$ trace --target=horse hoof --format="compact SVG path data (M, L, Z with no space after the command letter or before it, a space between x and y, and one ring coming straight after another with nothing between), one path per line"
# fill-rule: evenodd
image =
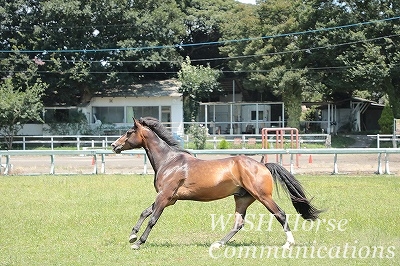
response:
M130 235L129 239L129 243L134 243L137 239L137 235L135 234L131 234L133 235Z
M218 249L222 247L223 245L223 243L219 241L218 241L216 242L215 242L211 245L211 249Z
M296 243L292 242L287 242L281 247L285 250L287 250L291 249L291 247Z
M131 249L134 250L139 250L140 246L137 244L133 244L132 246L131 244Z

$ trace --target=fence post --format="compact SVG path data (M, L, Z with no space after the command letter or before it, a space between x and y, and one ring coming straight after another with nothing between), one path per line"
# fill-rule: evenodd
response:
M382 174L381 159L381 155L383 154L379 153L378 156L378 170L377 168L376 174L382 175L380 174Z
M81 137L77 136L77 150L80 150L80 138Z
M389 154L387 153L385 153L385 174L390 174L389 165Z
M294 170L294 166L293 163L294 165L293 160L294 162L293 157L293 153L291 153L290 156L290 172L291 174L295 174ZM282 161L281 164L282 166Z
M145 153L144 158L144 171L143 169L145 175L146 173L147 175L147 157Z
M381 135L377 134L377 148L380 148L380 136Z
M6 157L6 162L5 166L4 175L8 175L10 170L10 155L7 154Z
M55 172L55 165L54 154L52 154L51 156L50 154L51 160L50 174L54 174Z
M92 174L97 174L97 158L95 150L93 153L92 151L92 161L93 169Z
M23 150L27 149L26 148L26 145L25 140L26 142L26 138L27 137L23 136Z
M104 174L105 172L105 155L103 152L101 155L101 161L102 159L101 166L101 173Z
M54 138L55 137L51 136L51 150L54 150Z
M333 174L338 174L337 158L337 153L335 153L334 156L334 169L332 173Z

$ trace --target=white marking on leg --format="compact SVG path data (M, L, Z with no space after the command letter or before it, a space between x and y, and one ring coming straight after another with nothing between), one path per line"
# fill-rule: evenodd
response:
M295 241L293 235L291 231L286 231L288 232L285 232L287 237L287 241L286 242L282 247L284 249L291 249L289 248L295 244Z
M220 241L216 241L218 242L215 242L212 244L210 248L213 249L217 249L221 248L224 244Z

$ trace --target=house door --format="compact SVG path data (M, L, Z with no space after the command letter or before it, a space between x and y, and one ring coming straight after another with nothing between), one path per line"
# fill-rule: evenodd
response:
M270 125L270 107L269 105L261 104L252 104L250 105L244 105L242 108L242 114L243 122L242 127L243 126L242 130L247 133L256 133L258 134L262 128L269 127Z

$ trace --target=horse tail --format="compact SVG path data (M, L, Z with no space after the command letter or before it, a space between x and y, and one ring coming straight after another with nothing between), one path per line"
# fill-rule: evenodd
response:
M280 165L275 163L265 163L265 165L272 175L276 185L279 182L284 189L289 195L291 199L293 205L296 210L304 219L309 220L316 220L322 211L318 209L310 203L310 200L306 198L305 192L302 186L298 180L286 169Z

